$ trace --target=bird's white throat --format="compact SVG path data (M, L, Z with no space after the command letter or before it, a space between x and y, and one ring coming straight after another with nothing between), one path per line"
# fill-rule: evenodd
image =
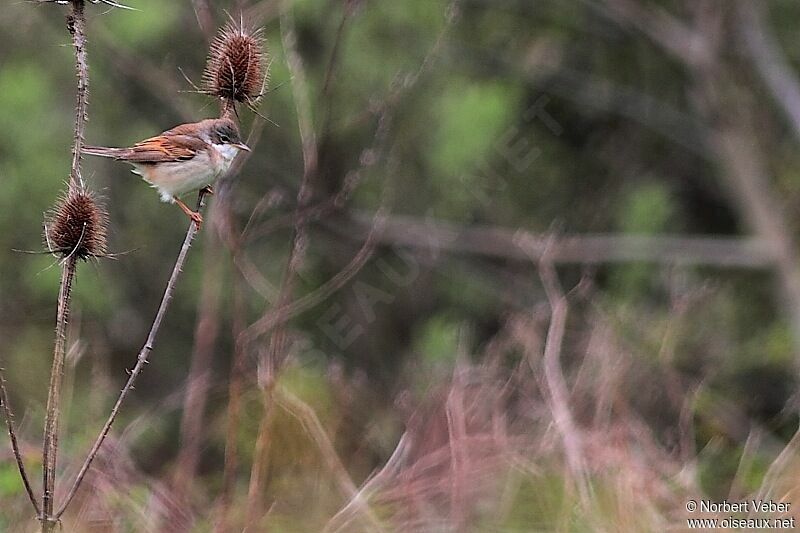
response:
M236 147L230 144L211 144L221 157L222 161L220 166L223 173L227 171L231 164L233 160L239 152L239 148Z

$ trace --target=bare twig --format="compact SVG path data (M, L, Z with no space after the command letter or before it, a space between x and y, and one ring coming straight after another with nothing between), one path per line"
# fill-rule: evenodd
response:
M277 390L276 401L287 413L296 418L317 446L326 464L335 478L340 488L347 497L349 501L354 503L369 521L371 525L370 530L384 531L385 529L378 518L370 508L367 502L361 499L358 490L341 461L326 431L312 407L304 402L282 386L278 386Z
M42 507L39 514L42 532L47 533L53 530L57 522L53 515L58 447L58 436L61 405L61 392L64 376L66 333L71 304L71 293L78 258L73 251L62 263L61 281L58 299L56 329L51 375L48 394L43 442L43 486ZM67 26L72 39L75 52L77 84L76 99L76 110L68 195L76 195L84 189L80 166L88 104L88 64L86 48L86 25L84 0L71 0L71 13L67 16Z
M229 186L230 180L239 173L250 155L244 151L236 159L218 188L218 195L210 215L209 224L214 229L206 233L203 288L198 307L198 317L194 335L195 343L192 353L190 370L187 379L188 383L181 426L181 450L178 456L175 486L184 486L190 483L195 474L202 438L204 416L210 384L210 362L218 336L222 277L225 271L223 263L223 243L235 258L240 254L238 240L234 237L239 233L234 227ZM262 119L256 117L246 142L253 150L257 145L266 122Z
M748 228L764 242L769 251L779 284L780 297L790 316L795 351L800 353L800 270L796 265L797 249L795 241L786 228L790 227L779 200L780 196L769 181L763 152L752 135L753 121L745 113L741 113L744 103L737 90L733 72L736 67L728 64L720 53L723 19L721 10L706 10L698 3L690 4L694 11L694 20L684 21L658 7L646 7L632 0L603 0L601 4L590 0L592 6L605 6L605 14L621 25L633 25L667 52L681 61L694 82L693 100L699 113L710 126L706 131L708 148L734 204ZM795 104L797 87L781 63L777 49L763 33L756 14L747 13L746 7L741 14L745 20L744 31L750 54L759 57L758 70L790 117L797 111L786 107ZM718 120L723 117L731 117L730 121Z
M301 193L311 193L307 189L303 191L303 186L309 187L307 181L316 171L318 150L316 134L314 130L309 97L309 90L302 58L297 50L297 38L294 26L293 16L290 4L286 3L281 14L281 35L291 76L292 91L296 109L304 163L304 179L301 185Z
M538 261L539 275L551 309L551 317L544 350L544 372L549 401L556 427L563 441L567 464L572 475L580 498L585 505L589 500L589 489L583 452L582 436L574 420L569 404L569 389L563 374L560 359L568 311L568 303L559 283L556 271L545 253Z
M83 186L80 164L84 139L84 135L88 109L88 63L86 47L86 23L83 0L72 0L72 10L67 19L68 29L72 37L76 61L77 85L75 125L74 130L74 139L72 151L72 164L70 178L70 192L73 193Z
M465 499L465 474L468 468L469 454L465 447L465 443L467 435L467 424L464 405L465 381L464 370L461 362L457 362L453 372L454 376L445 404L445 413L447 421L448 439L450 454L450 468L451 472L450 487L450 517L454 530L465 530L467 512Z
M296 35L291 7L286 3L281 14L281 34L291 75L293 94L298 120L298 126L302 147L304 170L297 196L297 205L294 220L294 232L291 248L286 263L276 308L280 310L289 303L296 281L296 275L304 260L307 242L306 222L299 216L300 210L306 207L312 195L312 178L316 174L318 162L318 145L312 119L308 88L303 61L296 47ZM269 365L275 370L285 345L285 329L279 326L271 335L267 356ZM279 324L285 324L285 320Z
M275 376L280 367L280 359L285 350L285 324L292 316L314 305L322 298L339 288L357 272L370 257L373 243L370 236L362 249L345 269L313 294L294 302L290 301L297 274L304 257L307 237L307 225L314 209L308 206L312 193L312 179L317 175L319 148L308 97L309 93L302 59L296 48L296 36L290 2L284 2L281 12L281 33L288 64L292 77L292 86L302 147L304 172L297 196L297 202L291 221L294 227L294 235L277 301L264 315L261 319L249 327L240 335L237 343L244 345L262 335L271 334L264 364L267 377L264 383L265 412L263 416L257 447L262 449L269 442L267 417L273 412L269 405L274 385ZM385 140L391 111L404 91L411 87L429 67L443 40L443 31L434 47L415 74L405 78L405 83L398 83L375 114L379 117L374 143L374 148L381 148ZM340 208L362 177L362 170L378 161L378 149L365 149L361 158L361 169L347 174L339 194L321 206L322 212ZM259 502L263 487L260 472L254 464L248 496L248 506L251 510ZM452 2L447 28L455 17L457 2ZM341 40L344 23L337 34L337 42ZM251 512L247 522L252 525L254 517ZM250 227L248 223L243 239ZM257 457L263 455L256 449ZM334 68L336 62L332 62L330 68ZM376 230L374 225L370 235Z
M121 4L112 0L87 0L94 4L102 4L118 8L130 10L135 10L134 8ZM53 3L65 5L69 3L74 0L34 0L38 3Z
M284 269L283 277L277 301L272 311L267 311L267 316L271 316L288 305L295 285L297 271L304 257L307 236L304 222L297 214L305 207L311 196L311 180L317 169L318 147L312 119L308 88L302 58L296 48L296 39L291 2L284 2L281 8L280 23L281 35L292 82L293 96L295 104L302 147L304 170L297 196L297 204L294 219L294 233L291 247ZM259 467L266 459L270 438L269 432L272 413L271 402L275 375L280 366L280 359L285 349L285 328L279 327L272 332L262 365L268 377L262 385L264 409L255 450L256 457L251 472L248 494L247 526L253 525L256 518L254 508L260 500L263 493L262 471ZM237 339L236 351L242 350L244 345L241 341L244 334Z
M261 396L263 409L253 453L248 487L246 521L248 526L254 525L259 518L261 497L263 490L263 485L271 447L271 426L275 411L272 399L272 386L268 384L262 390Z
M5 385L5 380L2 368L0 368L0 408L2 408L5 421L10 438L12 449L22 481L29 499L34 509L37 516L41 513L38 501L35 495L26 472L22 455L20 450L16 433L13 422L14 416L9 402L8 395Z
M239 342L246 345L259 337L284 324L292 318L312 308L336 292L350 280L354 275L360 271L373 254L375 242L383 230L383 221L385 217L385 211L382 207L375 215L371 230L361 248L347 265L334 276L311 293L293 301L281 303L245 329L239 336Z
M238 449L239 426L241 418L242 391L244 383L245 357L245 351L239 343L235 343L228 392L228 397L222 493L220 497L220 515L216 531L228 531L229 511L229 506L232 502L236 479L236 473L239 461ZM232 335L235 340L245 327L245 290L243 280L240 276L234 274L232 281L233 286Z
M152 351L164 317L173 297L174 291L187 257L190 248L197 233L197 228L194 222L191 222L187 231L185 239L168 282L160 305L146 341L138 355L137 361L112 410L106 422L92 447L64 501L55 516L56 520L61 517L74 497L112 426L126 397L132 389L137 378L147 363L149 355ZM198 211L204 206L204 192L200 191L198 202Z
M198 24L206 39L209 41L214 38L215 26L214 20L208 0L190 0L197 19Z
M643 33L673 56L691 66L707 63L712 60L713 51L706 36L672 14L662 7L650 5L634 0L585 0L590 6L600 9L602 13L619 23L632 26Z
M771 92L774 99L783 110L789 119L796 137L800 139L800 82L764 21L765 11L768 7L757 2L739 1L736 4L739 16L739 28L743 37L742 41L746 50L750 56L753 66Z
M436 63L448 35L460 13L461 0L450 0L445 13L445 22L434 43L422 60L418 68L407 75L397 77L394 84L381 103L371 108L363 114L369 118L376 117L377 124L372 141L369 145L364 147L359 156L359 166L347 172L337 193L315 205L306 206L298 203L297 208L288 221L284 218L271 219L266 225L258 228L254 225L252 216L242 233L242 241L248 241L267 234L276 227L283 227L290 223L296 225L298 220L307 223L324 217L343 207L361 181L367 169L373 167L381 160L379 155L385 146L393 119L393 112L402 99ZM296 102L303 142L304 146L316 146L316 136L311 128L312 123L306 97L301 96ZM282 24L287 25L288 32L284 44L285 48L295 49L295 35L291 25L292 19L290 13L288 18L282 18ZM305 74L298 76L292 72L293 90L309 93L305 85ZM315 149L313 156L304 148L304 165L307 171L312 163L316 166L318 154ZM303 67L301 58L295 51L289 62L290 69ZM348 2L344 15L345 19L351 16L356 2ZM343 29L337 32L335 48L343 37ZM329 64L328 69L336 69L335 55ZM309 198L302 186L298 197ZM325 127L329 127L329 122L326 118ZM286 6L282 12L286 14ZM287 50L287 56L292 54Z
M371 144L361 151L359 159L359 166L347 172L340 188L336 193L316 204L295 209L293 213L285 216L273 217L264 224L257 226L253 223L254 216L249 220L242 233L242 241L249 242L270 233L278 228L296 224L298 220L305 224L310 223L330 215L345 206L348 200L356 188L361 182L367 170L373 167L382 160L380 156L384 150L392 120L392 106L384 105L378 114L377 125Z
M398 215L391 215L386 217L384 229L376 238L381 244L418 249L434 249L456 254L470 254L524 261L540 257L549 241L549 260L556 264L578 263L595 264L639 261L668 264L705 265L721 268L767 269L773 266L774 258L766 242L758 238L740 238L717 236L673 235L621 235L607 234L563 235L553 239L547 236L500 226L476 226L466 227L431 218L421 218ZM364 213L357 213L349 218L338 217L323 222L327 230L347 238L361 240L373 230L371 216Z
M347 24L358 4L358 0L347 0L343 3L342 10L342 15L337 29L335 38L325 72L321 93L323 99L322 124L320 138L325 139L329 136L330 132L332 113L334 105L334 99L332 98L333 80L335 79L339 64L340 53L346 31Z
M344 507L333 516L325 526L324 532L331 532L335 533L347 527L353 519L359 506L368 501L375 492L396 473L406 460L413 443L411 436L406 432L401 437L393 453L381 470L371 477L347 503ZM343 522L337 525L339 521Z
M342 16L339 23L328 63L326 68L322 90L323 96L327 96L331 88L331 83L335 75L336 68L338 64L339 54L344 36L347 23L355 8L355 2L351 1L345 1L343 8Z
M194 341L180 428L180 439L181 445L176 462L175 487L191 486L191 481L194 477L201 450L203 430L203 420L211 377L211 362L218 336L220 324L220 304L222 288L223 254L219 237L215 231L207 231L205 241L202 288L198 304L198 316L195 328ZM221 202L217 202L211 209L211 217L212 221L219 212Z
M297 196L297 203L294 220L294 234L290 251L286 263L276 309L280 309L287 305L294 289L297 271L302 263L305 252L307 236L304 220L298 215L311 198L311 181L317 170L318 145L312 119L308 88L303 61L296 48L296 36L290 3L284 3L281 14L281 34L289 68L292 76L292 86L298 121L299 132L301 139L304 170ZM284 349L285 333L281 327L272 333L267 355L268 365L274 368L280 355Z
M40 517L43 532L51 531L55 524L53 516L56 469L58 446L58 430L59 426L61 387L63 382L66 338L66 329L70 310L71 292L75 271L77 258L73 256L64 261L62 267L62 279L59 293L55 345L48 396L43 444L43 488L42 507Z

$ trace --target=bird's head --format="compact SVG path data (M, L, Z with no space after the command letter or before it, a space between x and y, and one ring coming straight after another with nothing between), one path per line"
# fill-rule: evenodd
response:
M213 144L223 146L227 145L239 150L250 151L250 148L242 142L238 128L235 122L228 118L224 118L210 121L209 128L209 138Z

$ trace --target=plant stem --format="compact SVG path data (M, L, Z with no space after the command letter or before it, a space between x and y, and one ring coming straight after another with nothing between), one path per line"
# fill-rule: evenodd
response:
M19 448L18 442L13 422L14 416L8 400L8 394L5 387L5 380L2 368L0 368L0 407L2 407L3 414L11 442L12 449L23 484L37 516L41 513L39 505L29 480L24 464L22 454Z
M58 300L55 342L47 404L43 444L43 492L40 519L43 533L48 533L54 529L53 513L58 444L58 430L59 424L61 391L64 374L64 367L66 348L66 331L70 309L71 293L76 267L77 257L73 255L63 260L61 283Z
M174 291L183 268L190 248L197 233L197 226L192 222L189 226L186 236L167 285L160 305L146 341L138 355L137 361L112 410L108 418L90 451L69 491L65 500L55 515L56 520L62 516L76 494L82 482L111 428L120 410L122 404L133 387L137 378L142 371L154 346L156 338L160 330L164 317L173 297ZM198 211L203 205L204 193L201 192L198 201Z
M67 25L72 38L75 51L77 82L76 109L74 133L74 140L72 150L72 162L69 187L70 193L75 193L83 185L80 164L88 106L88 87L89 83L88 70L88 63L86 47L86 22L84 10L84 0L72 0L72 10L67 19Z
M49 389L43 443L43 487L42 506L39 518L42 532L47 533L52 532L58 520L53 515L58 447L58 434L60 413L61 391L63 382L66 347L66 331L71 305L71 292L77 264L77 255L71 254L62 262L62 272L58 303L55 344ZM80 166L88 104L88 65L86 48L84 0L72 0L70 13L67 17L67 28L72 37L75 54L77 83L76 100L76 109L70 178L68 195L76 195L82 188L82 180Z

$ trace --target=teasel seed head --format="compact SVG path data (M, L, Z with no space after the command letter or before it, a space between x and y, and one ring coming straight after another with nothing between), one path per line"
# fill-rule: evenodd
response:
M45 241L49 251L64 258L72 256L85 260L91 257L101 257L107 254L107 238L108 214L91 193L83 191L68 193L58 201L46 218L45 225Z
M267 55L264 49L265 44L261 29L253 30L246 27L243 21L237 23L232 20L220 30L212 42L207 63L202 80L202 92L224 100L244 103L251 107L255 105L267 87L269 79L269 69Z

